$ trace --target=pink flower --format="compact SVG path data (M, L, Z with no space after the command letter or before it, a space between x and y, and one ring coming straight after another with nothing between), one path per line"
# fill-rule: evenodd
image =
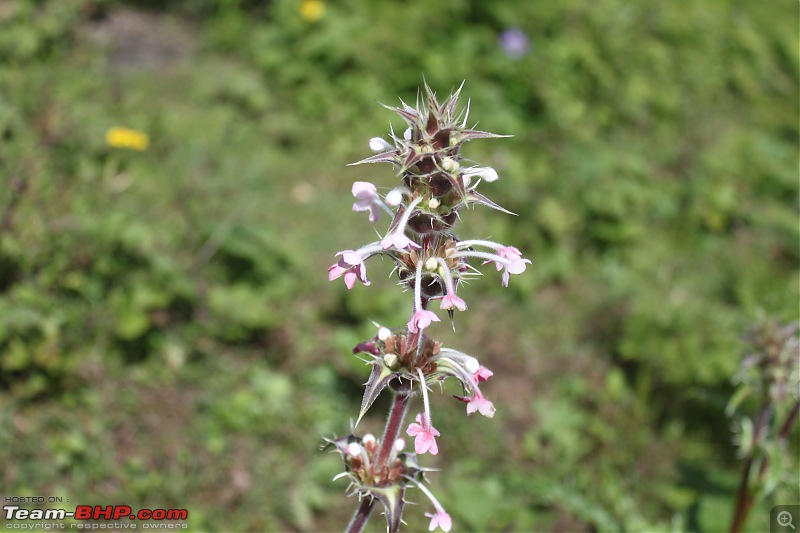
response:
M477 411L489 418L493 417L496 410L492 402L484 397L477 383L488 380L494 373L484 366L480 366L479 368L470 378L473 394L467 397L455 396L456 399L467 403L466 411L469 416Z
M489 377L493 376L493 372L484 366L480 366L478 370L475 374L476 381L479 382L487 381Z
M361 281L364 285L369 286L370 282L367 277L364 260L360 253L352 250L346 250L337 254L337 256L342 256L337 263L328 268L330 282L343 276L346 285L348 289L352 289L356 280Z
M468 399L468 403L466 409L468 415L472 414L477 411L488 418L492 418L495 413L495 408L492 402L485 398L476 386L472 396Z
M353 205L352 210L358 212L369 211L369 218L370 222L377 222L380 218L380 198L374 184L367 182L355 182L352 187L352 194L357 200Z
M522 255L520 251L515 247L511 246L500 246L497 250L498 255L506 259L512 260L521 259Z
M440 309L445 310L449 310L455 307L461 311L465 311L467 308L466 302L455 294L448 294L441 299Z
M404 250L410 247L418 249L422 247L412 241L402 232L395 232L388 235L380 242L383 249L388 249L394 246L396 248L400 250Z
M429 527L429 531L433 531L438 527L442 529L445 533L449 532L452 526L452 522L451 517L441 508L437 508L435 514L425 513L425 517L432 518Z
M416 333L423 329L427 328L432 322L440 322L439 317L432 311L422 309L418 309L410 319L407 325L410 332Z
M502 275L502 285L507 287L509 282L510 274L520 274L526 270L526 264L531 264L530 260L522 258L521 253L518 249L512 246L499 246L497 249L497 255L509 262L505 263L496 261L488 261L483 264L494 262L498 271L505 269Z
M329 282L340 277L344 276L344 280L348 290L353 288L356 280L361 281L365 286L369 286L371 282L367 279L365 266L362 262L359 266L342 265L345 263L341 260L336 264L328 268L329 276Z
M415 450L417 454L423 454L429 452L433 455L438 454L438 447L434 437L440 436L440 432L433 427L430 423L425 420L421 412L416 417L416 423L411 423L407 430L407 435L415 437Z

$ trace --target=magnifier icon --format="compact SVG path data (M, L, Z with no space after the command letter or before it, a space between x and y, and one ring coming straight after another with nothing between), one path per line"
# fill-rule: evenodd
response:
M787 511L781 511L777 516L777 520L778 524L784 527L788 526L795 530L795 528L792 522L793 519L791 514Z

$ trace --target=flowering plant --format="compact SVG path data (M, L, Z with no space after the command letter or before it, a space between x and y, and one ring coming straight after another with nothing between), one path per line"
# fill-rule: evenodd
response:
M469 103L463 111L457 110L461 87L440 104L427 83L422 103L412 107L401 101L402 107L387 107L401 116L408 126L400 137L390 129L391 142L376 136L368 144L376 154L354 164L389 163L397 170L402 183L382 195L373 183L357 182L353 184L354 212L368 212L370 222L378 223L384 211L392 218L383 238L354 250L350 249L337 253L338 261L329 268L329 280L343 278L348 290L358 281L369 286L365 262L375 254L392 258L399 284L413 293L412 309L406 327L393 330L379 325L376 335L353 349L372 366L356 426L381 392L388 387L395 397L381 441L369 434L327 439L326 447L340 452L346 469L340 476L350 479L350 490L362 501L346 531L361 532L376 501L384 506L389 532L399 531L407 488L418 488L433 504L434 512L425 514L431 519L430 529L451 530L451 518L425 485L425 470L417 462L417 455L439 453L436 439L440 434L433 424L427 387L451 377L461 383L464 395L454 397L466 404L467 415L477 412L492 418L496 409L479 388L493 373L471 355L443 346L423 332L441 318L428 307L436 300L453 322L454 310L465 311L468 305L456 292L465 281L481 274L472 262L494 265L506 287L511 274L521 274L529 263L517 248L485 240L459 240L451 230L465 208L477 204L508 212L477 191L479 183L497 181L498 173L490 167L465 166L459 151L465 142L475 139L505 137L467 127ZM400 430L412 396L422 396L423 408L406 430L407 435L414 438L414 453L406 452Z

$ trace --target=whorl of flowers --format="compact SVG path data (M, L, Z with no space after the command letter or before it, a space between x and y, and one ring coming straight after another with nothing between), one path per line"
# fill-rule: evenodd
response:
M467 414L477 412L492 418L496 408L483 394L479 385L493 374L473 356L442 346L423 332L441 318L429 306L438 300L439 309L447 312L452 322L455 310L466 311L468 305L458 294L458 289L467 279L482 275L476 266L492 264L501 273L501 283L507 287L510 275L523 273L529 263L517 248L487 240L460 240L452 231L464 208L477 204L508 212L477 191L479 184L499 179L493 168L466 164L460 153L463 144L473 139L505 137L467 127L469 102L464 110L457 109L461 87L440 104L427 83L422 103L412 107L401 101L402 107L384 106L400 115L408 126L400 137L390 129L389 140L378 137L369 140L369 146L376 154L353 164L389 163L397 170L398 182L382 195L372 182L353 183L354 211L368 213L370 222L378 223L383 212L392 218L381 238L356 249L343 250L328 271L330 281L343 277L348 290L358 281L369 286L365 261L377 254L392 259L399 284L414 295L411 311L405 328L393 330L379 326L375 337L358 345L353 351L373 366L359 413L359 421L387 385L396 394L399 416L390 415L384 440L381 444L372 435L328 439L328 446L340 452L346 466L342 475L350 479L352 492L363 498L375 499L383 503L389 531L398 531L407 487L418 487L434 504L430 527L450 531L451 519L424 484L423 470L416 463L416 454L437 454L439 432L433 425L427 386L452 377L462 385L464 394L455 398L466 403ZM404 441L391 432L391 424L400 425L409 397L421 393L424 407L405 432L414 439L415 454L403 452Z

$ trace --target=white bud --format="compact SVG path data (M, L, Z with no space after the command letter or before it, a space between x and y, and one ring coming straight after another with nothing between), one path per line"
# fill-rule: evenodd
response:
M480 369L480 364L476 358L467 356L464 361L466 370L471 374L475 374Z
M388 368L393 369L397 366L398 360L398 358L396 354L392 353L387 353L389 354L385 354L383 358L384 362Z
M403 200L403 196L402 189L396 188L386 194L385 198L385 202L388 206L392 207L396 207L401 204Z
M360 456L360 455L362 451L362 447L358 444L353 442L347 445L346 450L349 455L355 457Z
M382 138L378 137L370 138L369 145L370 149L375 152L380 152L390 150L394 147Z
M405 446L405 440L401 438L397 438L394 443L394 447L395 451L399 452L403 450Z
M440 201L436 198L432 198L428 203L428 208L432 210L436 209L440 205Z
M384 341L386 341L390 336L391 338L391 332L388 328L384 327L380 327L378 330L378 334L377 335L379 340Z
M436 270L438 266L438 262L436 258L434 257L429 257L426 261L424 265L425 269L429 271L434 271Z
M458 163L454 159L447 157L443 159L441 165L443 169L449 172L452 172L458 169L459 167Z
M368 446L376 443L376 439L374 435L370 433L366 433L362 439L362 443L366 446Z

